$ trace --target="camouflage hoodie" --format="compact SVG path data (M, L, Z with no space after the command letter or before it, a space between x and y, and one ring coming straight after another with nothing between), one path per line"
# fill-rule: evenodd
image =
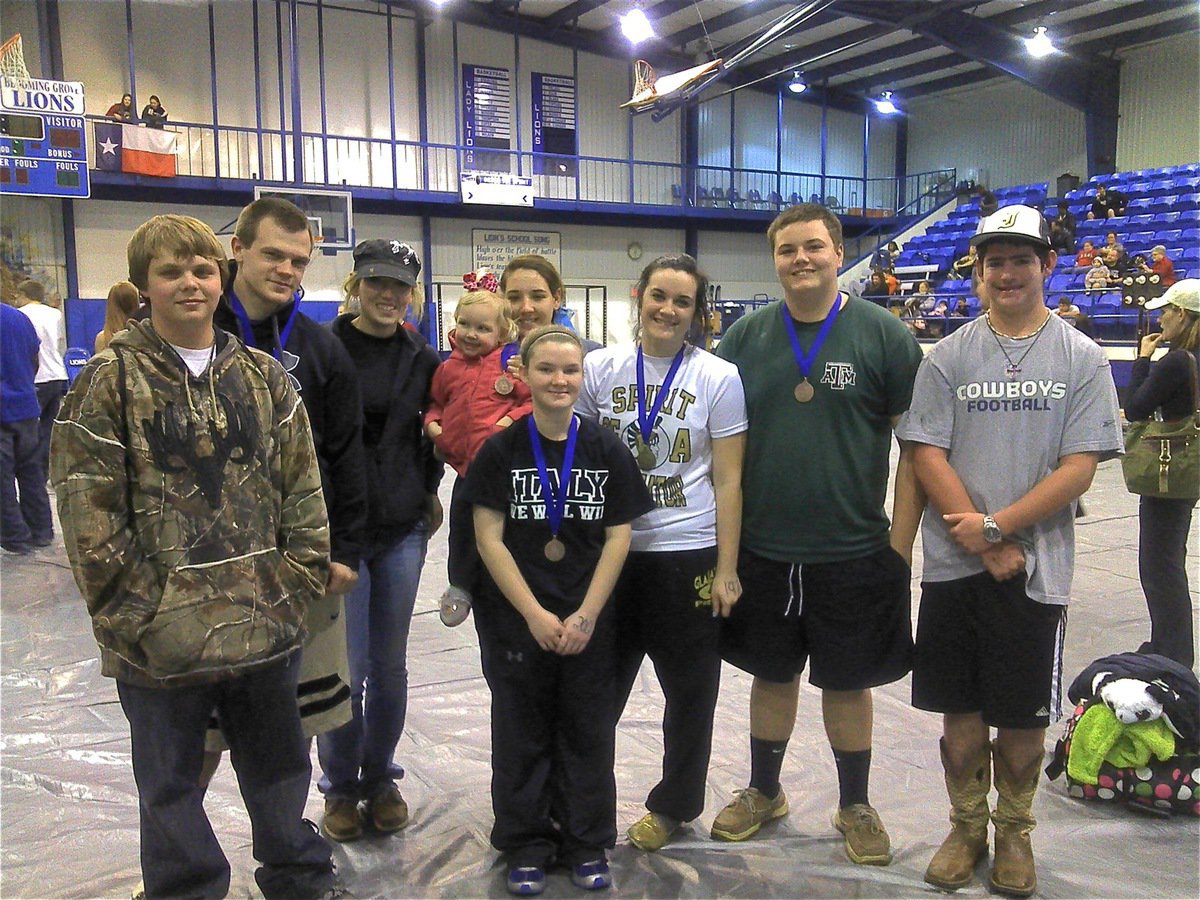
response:
M149 687L174 687L222 680L284 658L301 647L307 606L322 595L328 569L329 537L319 472L306 412L277 361L218 330L216 357L202 377L192 377L176 352L145 322L134 322L83 369L63 403L52 434L51 467L67 553L92 619L105 675Z

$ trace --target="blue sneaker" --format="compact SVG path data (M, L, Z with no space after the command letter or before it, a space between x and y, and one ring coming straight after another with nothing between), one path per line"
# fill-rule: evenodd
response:
M597 890L611 887L612 881L608 863L603 857L592 861L583 863L574 867L572 872L571 879L576 886L587 890Z
M538 867L513 867L508 870L507 885L508 892L515 895L537 895L543 893L545 886L545 874L543 869Z

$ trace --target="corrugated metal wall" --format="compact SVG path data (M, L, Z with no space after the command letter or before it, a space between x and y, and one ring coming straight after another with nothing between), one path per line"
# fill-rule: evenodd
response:
M1174 37L1134 51L1126 57L1122 68L1117 151L1117 166L1120 171L1200 162L1200 45L1195 32Z
M1086 178L1084 114L1019 82L1004 80L918 100L902 106L909 112L908 168L911 173L955 166L961 179L975 173L975 178L993 188L1044 181L1054 182L1057 176L1068 171Z

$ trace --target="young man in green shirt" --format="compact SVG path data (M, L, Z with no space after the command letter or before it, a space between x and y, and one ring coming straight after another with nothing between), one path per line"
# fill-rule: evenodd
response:
M745 388L750 423L743 480L744 508L739 573L745 593L726 624L721 642L725 659L755 676L751 696L751 783L715 818L713 836L736 841L750 837L765 823L789 811L779 779L783 756L796 719L800 672L811 658L810 681L821 690L824 724L837 767L841 799L833 824L845 837L846 854L856 863L884 865L891 861L890 839L867 796L872 730L871 688L903 678L911 668L910 560L922 504L907 452L902 448L891 525L884 511L893 423L909 404L921 350L903 323L882 308L839 292L837 278L843 255L841 223L820 205L802 204L781 212L767 232L785 299L747 315L728 330L717 353L738 365Z

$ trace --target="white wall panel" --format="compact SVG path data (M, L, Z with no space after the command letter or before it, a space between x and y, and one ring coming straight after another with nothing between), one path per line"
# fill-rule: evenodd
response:
M1117 170L1163 167L1200 161L1200 125L1197 112L1200 108L1200 51L1195 33L1187 33L1135 50L1127 55L1122 66L1119 104L1120 122L1117 145Z
M721 286L721 300L748 299L760 293L778 297L780 287L773 270L772 255L767 243L765 224L761 231L752 233L727 233L701 232L698 236L697 260L701 269L708 275L713 283Z
M628 100L631 88L631 77L629 65L621 61L581 52L578 56L577 111L579 151L581 155L612 158L626 158L628 151L629 112L619 108L619 103Z
M1086 159L1084 113L1009 78L903 103L909 115L908 171L913 173L955 166L961 179L975 172L980 180L994 188L1047 181L1052 185L1059 174L1070 172L1086 177Z
M735 129L736 141L734 165L743 168L775 171L777 162L777 149L778 115L777 96L748 90L731 95L734 99Z
M731 165L730 140L731 95L698 106L698 164L708 166L727 167Z
M128 58L124 6L110 3L91 3L70 0L59 5L64 74L67 79L84 82L89 112L101 115L129 89ZM159 93L165 107L170 111L173 100L164 91L151 88L146 93ZM27 45L26 59L31 55Z
M171 118L193 122L212 122L212 71L207 8L206 4L163 4L140 0L132 4L135 68L137 79L136 113L140 114L151 94L157 94ZM123 6L116 4L95 4L102 8L124 28ZM92 65L97 68L113 64L115 60L97 60ZM123 64L128 57L122 54L118 59ZM68 40L64 32L64 52ZM116 65L119 72L125 65Z

